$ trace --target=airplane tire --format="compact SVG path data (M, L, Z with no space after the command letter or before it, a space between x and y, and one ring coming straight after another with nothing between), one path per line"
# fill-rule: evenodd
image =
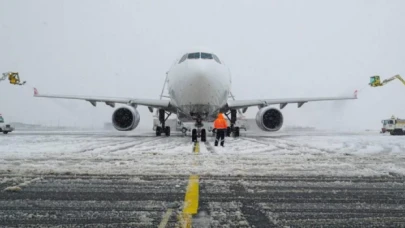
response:
M184 136L188 135L187 134L188 129L184 128L182 130L182 135Z
M8 132L6 131L4 131L3 134L8 134Z
M201 142L206 142L206 131L207 130L203 129L201 131Z
M197 131L198 130L194 129L192 131L192 142L196 142L197 140Z
M161 136L162 130L162 128L160 127L156 127L156 136Z
M240 128L239 127L235 127L234 137L235 135L235 137L239 137L240 135Z
M165 134L166 136L170 136L170 128L171 127L167 126L165 128Z

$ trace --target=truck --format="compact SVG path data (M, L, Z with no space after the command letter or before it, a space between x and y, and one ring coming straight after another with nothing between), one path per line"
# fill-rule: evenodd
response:
M395 118L395 116L393 116L389 119L386 119L381 121L382 125L383 124L382 128L381 133L384 133L389 132L391 136L392 135L405 135L405 119Z
M14 131L14 128L9 124L7 124L1 114L0 115L0 133L2 132L4 134L8 134L10 132Z

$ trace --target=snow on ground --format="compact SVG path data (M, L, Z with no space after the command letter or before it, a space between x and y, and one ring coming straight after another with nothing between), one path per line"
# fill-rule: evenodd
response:
M0 135L0 172L5 173L33 174L69 173L76 174L150 174L187 175L191 174L210 175L333 175L341 176L405 175L405 136L393 136L370 132L348 132L344 133L320 131L302 132L260 133L247 134L240 138L226 138L226 148L213 147L214 138L209 138L210 145L201 143L198 156L192 152L193 145L189 137L174 136L157 138L150 134L106 132L16 132L6 135Z

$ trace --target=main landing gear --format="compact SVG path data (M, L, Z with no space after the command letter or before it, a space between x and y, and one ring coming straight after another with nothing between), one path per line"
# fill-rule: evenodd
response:
M234 137L239 137L240 135L240 127L236 126L235 126L237 118L237 110L233 109L230 112L225 114L230 122L232 124L227 128L226 135L227 137L231 137L232 132Z
M165 126L165 124L166 120L170 117L171 113L170 112L166 112L164 109L160 109L158 110L159 114L159 120L161 124L161 126L157 126L156 129L156 136L161 136L162 132L163 133L167 136L170 136L170 126Z
M195 127L192 131L192 142L197 142L198 137L202 138L201 139L201 142L206 142L206 138L207 134L206 133L206 129L202 128L203 126L202 121L199 119L197 119L197 121L195 125L196 129Z

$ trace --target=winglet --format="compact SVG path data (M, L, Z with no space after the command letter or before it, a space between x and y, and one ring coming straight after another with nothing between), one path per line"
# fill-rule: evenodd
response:
M358 90L355 90L354 94L354 98L357 99L358 97Z
M38 95L38 91L34 86L34 96L37 96Z

